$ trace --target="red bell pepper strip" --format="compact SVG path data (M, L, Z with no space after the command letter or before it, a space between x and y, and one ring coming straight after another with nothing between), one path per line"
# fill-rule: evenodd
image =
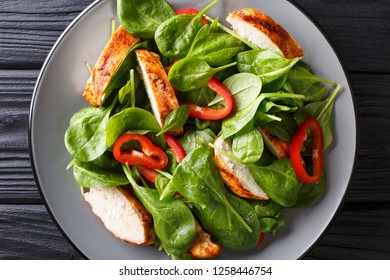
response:
M180 9L176 11L176 15L185 14L194 15L199 13L199 11L193 8L182 8L184 9ZM206 18L204 17L202 17L202 21L204 25L208 24L208 22Z
M167 144L171 149L176 159L179 163L185 158L186 154L186 153L184 149L180 143L173 137L169 135L165 134L164 136Z
M263 242L264 238L264 234L265 233L261 232L259 237L258 244L259 245Z
M136 165L142 165L149 168L154 169L163 169L167 165L168 161L168 157L163 150L159 147L153 144L151 140L147 136L139 134L135 134L125 133L118 138L114 144L113 151L114 156L117 161L123 164ZM128 150L123 149L123 145L132 140L136 141L140 144L142 152L134 149Z
M151 182L154 183L156 183L157 175L158 177L159 173L153 169L148 168L142 165L137 165L137 169L141 175Z
M189 116L194 117L201 119L208 120L218 120L224 118L230 114L234 106L234 100L232 95L228 88L214 77L212 77L208 82L208 87L214 91L218 94L223 98L225 102L225 106L221 109L217 109L206 107L202 107L198 105L193 104L189 105Z
M310 184L317 182L321 179L323 167L323 135L321 127L317 120L314 118L310 118L302 123L298 128L291 142L290 149L290 157L293 168L297 176L302 182ZM309 129L312 131L314 137L313 138L312 159L313 163L313 175L309 175L306 170L301 154L301 150L304 143L307 138L307 136Z

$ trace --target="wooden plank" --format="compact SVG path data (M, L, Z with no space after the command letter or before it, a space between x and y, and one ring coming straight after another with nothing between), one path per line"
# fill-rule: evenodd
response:
M356 104L358 115L359 149L354 176L349 193L347 197L349 201L361 202L362 201L389 201L390 197L390 132L388 128L390 127L390 100L385 89L390 87L390 75L358 74L351 75L352 84L356 98Z
M29 110L32 94L39 71L37 70L0 70L0 201L3 203L38 203L42 202L41 198L37 189L31 167L30 159L28 151L28 128Z
M346 66L349 71L381 72L386 73L390 73L390 40L387 39L390 37L390 6L388 0L367 1L345 0L331 0L323 1L301 0L293 0L299 5L316 20L328 37L340 55Z
M337 260L346 259L390 259L390 243L388 242L390 237L390 207L388 203L378 203L374 204L366 203L350 203L345 205L325 234L319 242L307 255L304 259L333 259Z
M60 0L56 1L44 0L38 1L16 0L7 0L2 2L0 9L0 54L0 65L6 68L40 68L50 49L63 31L80 12L93 2L92 0ZM29 7L27 11L25 7Z
M390 34L390 6L387 0L373 1L355 1L349 0L329 1L294 0L299 5L317 21L333 43L343 59L348 70L353 71L364 71L390 73L390 42L389 38ZM53 45L64 29L78 14L92 2L91 0L61 0L53 2L48 0L34 1L21 0L15 1L3 1L0 10L0 49L0 65L4 68L39 68ZM28 1L29 11L22 8L27 5Z
M40 205L0 205L0 259L82 259L81 255L68 243L52 221L44 206Z

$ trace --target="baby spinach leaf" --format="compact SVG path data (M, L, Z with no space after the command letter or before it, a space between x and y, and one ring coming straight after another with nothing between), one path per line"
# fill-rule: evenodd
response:
M123 168L133 188L135 194L148 211L153 216L153 224L155 232L160 241L162 246L168 255L180 255L186 253L196 235L196 229L194 216L186 204L181 200L173 198L170 198L163 201L159 199L159 192L155 189L142 187L137 184L133 178L129 167L124 165Z
M279 138L290 142L292 139L296 131L298 126L297 123L292 115L286 112L282 112L277 114L277 116L281 118L281 121L273 121L269 123L263 125L266 129Z
M112 147L119 136L124 133L130 130L149 130L157 133L162 129L152 113L137 107L131 107L133 108L128 108L116 114L109 119L106 126L106 131L105 140L108 147ZM161 135L156 137L156 143L160 146L164 148L165 146L165 140L163 135Z
M256 75L249 73L238 73L224 80L223 83L230 91L234 99L234 104L237 111L241 110L249 105L257 98L260 93L262 87L262 83L260 78ZM218 104L224 104L223 99L220 95L216 95L216 97L207 105L212 106Z
M313 184L303 184L298 194L298 196L297 203L292 207L297 208L302 208L307 207L313 204L318 201L324 196L326 189L326 185L327 179L326 175L325 170L323 170L323 174L320 180L320 181L317 182ZM308 165L308 171L311 175L312 165Z
M168 183L169 183L170 179L160 174L161 175L158 175L156 179L155 186L157 190L159 193L160 194L162 193Z
M238 158L240 162L245 164L254 163L260 159L262 155L264 149L264 145L262 136L258 129L254 128L253 125L249 125L233 136L232 143L232 149L234 156Z
M299 124L311 117L315 117L320 124L322 129L324 141L324 150L328 148L331 144L333 140L333 112L334 102L336 97L340 91L342 85L337 85L333 92L329 96L329 97L322 101L318 101L308 104L296 112L294 116L298 123Z
M219 1L215 0L205 8L196 15L181 14L168 19L158 26L154 37L158 47L161 53L165 56L172 59L179 58L184 58L187 54L199 30L203 27L202 16L213 6Z
M65 146L72 157L81 162L89 162L99 157L106 151L107 147L105 141L105 130L110 114L112 106L107 109L91 107L87 107L80 110L79 112L75 113L71 119L70 124L65 133Z
M250 201L255 210L257 216L259 220L261 232L265 233L269 232L273 233L279 229L284 225L284 220L281 211L283 208L282 206L271 200L266 201Z
M260 49L258 50L253 50L242 52L237 55L237 66L240 72L247 72L259 75L262 80L263 84L263 90L266 92L278 91L284 84L286 82L288 73L293 66L302 58L287 59L277 52L269 49Z
M112 152L107 150L102 154L102 155L90 162L92 164L96 166L97 167L104 169L114 169L118 167L119 167L120 163L115 159Z
M73 171L74 177L79 186L86 188L112 187L120 186L128 184L129 181L123 173L116 170L109 169L103 168L98 167L93 164L89 163L84 163L76 161L73 167Z
M140 48L149 48L151 44L147 41L134 45L127 53L124 59L120 64L116 71L112 76L102 96L102 103L109 99L109 98L114 89L119 89L126 84L129 79L129 69L135 69L136 65L135 55L134 54L134 50Z
M217 21L217 25L220 29L234 37L242 42L250 48L254 50L256 50L260 48L248 40L241 36L236 32L230 28L227 27L221 24ZM216 20L206 15L205 14L205 18L209 21L214 23Z
M264 102L262 102L259 108L259 111L271 114L275 114L281 112L293 112L297 110L299 108L297 107L292 107L285 105L276 104L275 102L266 99Z
M254 248L258 243L260 232L260 228L259 221L254 210L248 202L228 192L226 196L229 202L239 214L244 218L246 222L254 231L249 232L229 209L219 202L212 199L208 200L208 205L204 208L197 206L194 207L194 213L199 220L206 232L210 233L216 242L229 249L235 251L242 251Z
M207 149L202 146L198 146L194 151L187 155L184 159L178 166L169 185L175 186L171 189L177 189L183 197L198 207L203 208L208 207L209 202L214 200L224 205L227 209L250 233L254 231L240 215L236 209L232 206L227 197L227 192L215 162L211 153Z
M162 135L167 132L170 131L174 131L179 129L183 127L187 120L189 116L189 107L185 105L184 105L175 109L167 116L165 120L163 129L158 133L157 132L157 136Z
M287 81L289 83L296 93L302 94L306 96L305 102L309 102L318 101L322 99L324 94L328 90L326 86L319 84L322 83L333 85L336 83L332 81L324 78L322 78L317 76L312 73L307 66L300 63L294 65L288 74Z
M245 126L253 120L256 114L258 108L260 104L264 99L264 95L259 95L252 103L243 109L239 111L232 117L227 119L222 122L222 137L225 139L235 134L245 127Z
M159 197L159 192L155 189L139 187L140 186L132 186L137 197L153 217L153 223L156 234L161 242L164 249L169 255L173 254L176 255L185 253L190 246L196 235L195 219L191 211L183 201L178 199L172 198L161 201Z
M134 71L134 69L130 69L130 78L126 84L118 91L119 101L121 104L125 104L124 107L126 108L130 106L130 107L134 107L135 105L135 99L136 89L137 89L139 85L141 80L138 71Z
M168 77L173 86L177 89L181 91L188 91L196 89L205 86L212 76L217 72L235 65L237 63L233 63L215 68L210 67L205 61L200 58L194 57L187 57L175 63L170 70L168 74Z
M302 184L298 179L292 167L291 162L289 158L284 158L282 159L278 159L271 164L265 167L252 165L250 168L252 174L257 184L266 192L269 197L277 203L285 207L291 207L295 205L297 201L297 196Z
M165 0L150 0L146 1L142 0L117 0L117 13L120 24L123 25L127 32L136 36L143 38L152 39L154 36L155 32L159 25L171 17L175 16L175 12Z
M209 145L209 143L213 143L216 136L212 130L208 128L200 130L193 130L187 131L184 135L180 140L180 142L186 153L187 154L191 153L194 150L200 145L210 150L212 149Z
M211 25L205 25L200 29L195 38L187 55L187 57L197 57L201 58L206 61L209 65L214 66L219 66L224 65L230 63L234 61L234 57L239 53L246 50L246 46L239 40L228 34L224 33L217 33L213 31L215 23Z
M197 88L197 89L186 92L179 92L179 97L180 101L184 104L196 104L203 107L207 106L207 105L216 95L216 93L208 87L207 86L205 87Z
M281 121L281 118L275 115L269 114L259 111L257 111L254 118L255 127L262 126L268 123L275 121Z

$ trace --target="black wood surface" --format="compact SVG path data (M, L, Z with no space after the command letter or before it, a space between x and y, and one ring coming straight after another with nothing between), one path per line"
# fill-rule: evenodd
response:
M390 259L390 89L390 0L296 0L295 2L319 24L338 52L345 65L356 100L359 135L359 147L355 171L344 205L322 238L305 257L305 259ZM67 0L0 0L0 259L78 259L82 258L57 229L47 212L37 189L32 172L28 148L28 120L31 97L39 71L48 53L57 39L70 22L93 1Z

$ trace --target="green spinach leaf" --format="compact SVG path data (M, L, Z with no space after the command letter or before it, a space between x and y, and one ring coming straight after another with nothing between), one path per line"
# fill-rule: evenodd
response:
M238 73L224 80L223 83L230 91L234 99L234 104L237 111L241 110L249 105L257 98L260 93L262 87L262 83L260 78L256 75L249 73ZM219 95L216 95L214 99L207 105L212 106L218 104L224 104L223 98Z
M248 164L257 162L261 158L264 148L264 144L262 136L258 129L254 128L253 125L249 125L234 135L232 142L232 150L235 157L238 158L241 163Z
M111 187L115 187L125 185L129 182L125 175L121 172L117 170L111 170L104 168L97 167L93 164L89 163L84 163L76 161L73 167L73 171L74 177L79 186L83 188L90 188Z
M117 14L120 23L129 33L142 38L152 39L159 25L168 19L175 16L175 12L165 0L150 0L146 1L142 0L117 0Z
M209 145L209 143L213 143L216 136L212 130L208 128L200 130L188 130L180 140L180 142L184 149L187 155L188 154L190 153L194 150L199 146L201 145L211 151L212 148Z
M283 208L282 206L271 200L266 201L251 201L251 204L254 208L257 216L259 220L261 232L268 233L268 232L275 233L279 229L284 226L284 220L281 211Z
M213 90L206 86L206 87L197 88L197 89L186 92L179 92L179 98L182 104L196 104L203 107L207 106L209 102L215 98L216 94Z
M203 27L202 16L213 6L219 1L217 0L213 0L210 4L196 15L181 14L168 19L158 26L154 37L157 45L161 53L165 56L172 59L179 58L184 58L187 54L199 30Z
M294 65L288 74L287 81L291 86L294 90L294 92L305 95L306 97L305 101L307 102L320 101L323 97L327 90L327 87L320 84L323 83L333 85L336 83L324 78L319 77L313 74L307 66L300 63Z
M281 118L281 121L273 121L263 125L266 129L279 138L290 142L295 134L296 130L297 130L298 126L296 121L292 115L286 112L281 112L276 115Z
M219 66L224 65L230 63L234 61L234 57L239 53L246 50L246 46L239 40L228 34L224 33L217 33L213 31L215 23L214 21L212 25L205 25L200 29L195 38L187 55L187 57L198 57L206 61L209 65L214 66Z
M243 109L239 111L232 117L227 119L222 122L222 136L225 140L226 139L232 136L237 133L253 120L256 114L258 108L260 104L264 99L264 95L259 95L252 103Z
M154 229L164 249L168 255L180 255L186 253L195 237L196 237L196 229L194 216L186 204L180 199L171 198L161 201L159 193L156 189L142 187L137 184L133 178L130 170L128 166L124 166L123 168L133 188L135 194L148 211L152 216Z
M262 80L263 84L263 90L266 92L274 92L279 91L286 81L288 73L295 63L296 63L301 59L299 58L290 59L292 60L287 59L277 52L269 49L261 49L259 50L253 50L242 52L237 55L237 66L240 72L247 72L259 75Z
M161 135L169 131L174 131L179 129L183 127L187 120L189 116L189 107L185 105L184 105L175 109L167 116L165 120L163 129L158 133L157 132L157 136Z
M180 192L180 194L193 204L201 208L206 208L209 202L214 200L224 205L232 214L250 233L254 231L240 215L234 207L232 206L227 198L227 192L212 155L207 149L202 146L198 146L194 151L187 155L183 161L179 164L168 186L171 185L170 189L174 189Z
M65 146L72 157L81 162L89 162L99 157L106 151L107 147L105 141L105 130L110 114L112 108L111 105L108 109L89 107L81 109L79 112L75 113L71 119L70 124L65 133Z
M161 128L159 124L155 118L153 114L147 111L136 107L131 107L133 108L128 108L118 113L111 117L107 123L106 128L106 139L107 147L112 147L119 136L124 133L130 130L148 130L152 131L156 133L160 132ZM163 135L159 135L161 136L157 136L155 140L158 145L165 148L165 140Z
M297 196L302 184L298 179L292 167L291 162L289 158L284 158L282 159L278 159L271 164L265 167L252 165L250 168L252 174L257 184L266 192L269 197L277 203L285 207L292 207L296 204L297 200Z
M217 72L235 65L236 63L229 64L215 68L210 67L207 62L200 58L194 57L187 57L175 63L170 70L168 74L168 77L173 86L177 89L181 91L188 91L200 88L206 85L213 75L217 73Z
M329 97L322 101L313 102L308 104L296 112L294 116L298 123L299 124L311 117L314 117L320 124L322 129L324 141L324 150L330 146L333 141L333 112L334 102L336 97L340 91L342 85L337 85L333 92L329 96Z
M126 56L112 76L102 96L102 103L109 99L110 95L115 89L119 89L125 85L130 78L129 73L129 69L136 69L136 61L134 53L134 50L140 48L146 48L146 49L150 48L150 43L147 41L134 45L127 53Z
M298 194L298 196L297 203L292 207L297 208L302 208L307 207L313 204L321 199L324 195L326 191L326 185L327 179L326 175L325 170L323 170L323 174L320 180L320 181L317 182L313 184L303 184ZM309 175L312 169L312 165L308 165L308 169Z
M260 228L259 221L253 208L250 204L243 199L236 196L228 192L226 196L229 202L236 211L244 218L246 222L254 231L249 232L229 209L219 202L213 199L208 200L208 205L204 208L197 206L193 210L205 230L212 235L213 239L224 247L234 251L242 251L254 248L258 242L260 234Z

